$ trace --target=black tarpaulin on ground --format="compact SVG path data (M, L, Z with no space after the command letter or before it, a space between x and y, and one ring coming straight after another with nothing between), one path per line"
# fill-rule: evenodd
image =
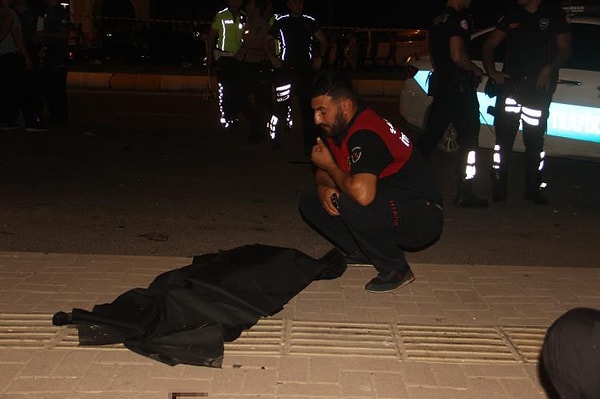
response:
M187 364L214 367L222 367L224 343L235 340L245 330L257 323L260 318L272 315L281 310L286 303L314 280L321 278L335 278L342 274L346 266L342 254L330 253L319 259L315 259L295 249L254 244L219 252L194 257L191 265L159 274L147 288L135 288L120 295L113 302L94 306L92 311L74 308L71 313L58 312L52 321L56 325L72 324L77 325L80 345L102 345L122 343L132 351L170 365Z

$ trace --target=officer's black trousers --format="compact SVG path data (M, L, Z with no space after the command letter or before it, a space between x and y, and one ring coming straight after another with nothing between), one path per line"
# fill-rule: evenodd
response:
M593 399L600 398L600 310L588 308L574 308L563 314L549 327L544 340L541 357L543 368L547 374L554 388L560 396L560 399Z
M23 57L17 53L0 55L0 124L14 126L16 126L21 103L21 85L24 77L25 67L25 62Z
M300 197L300 212L307 223L329 241L347 254L361 253L370 260L379 272L401 271L408 266L404 251L416 251L426 248L438 240L441 234L443 222L443 213L440 207L424 200L400 194L389 198L378 196L369 206L362 206L343 193L339 197L338 201L340 216L331 216L325 212L315 190L309 190Z
M457 138L460 149L465 153L478 147L480 125L479 112L479 104L475 87L464 87L460 85L447 83L442 81L433 98L423 133L417 143L417 148L424 157L428 158L441 140L450 123L452 123L457 132Z
M49 120L52 124L63 127L67 125L69 120L68 109L67 83L68 67L66 58L57 60L49 59L45 61L42 67L43 91L43 97L48 108Z
M496 102L494 124L496 136L496 143L499 147L501 173L506 175L509 168L512 152L517 133L521 124L523 142L525 149L525 160L524 167L526 188L536 190L541 182L542 174L540 167L540 156L544 146L544 139L547 127L547 121L551 99L551 94L532 93L526 94L532 88L521 88L518 96L511 93L499 95ZM506 112L505 107L505 102L508 94L517 101L519 107L524 106L543 111L537 126L526 123L521 123L521 112Z
M310 64L305 66L291 67L285 67L276 71L275 84L280 85L286 83L291 84L291 95L287 101L276 104L276 116L282 121L286 119L287 108L292 103L294 96L298 103L298 109L301 120L301 128L303 132L304 153L309 154L316 143L316 139L319 133L319 129L315 126L314 121L313 112L311 106L311 91L315 76L315 72Z
M238 106L239 102L239 96L238 87L240 68L240 62L233 57L224 57L219 58L215 63L217 78L219 85L219 97L220 117L225 121L220 121L226 125L233 122L237 119L239 110Z
M26 71L22 89L23 96L22 101L22 108L23 118L26 126L31 126L43 119L43 110L44 104L42 96L43 92L43 83L41 69L41 65L34 64L33 69L29 71Z
M253 142L265 140L267 137L267 125L273 112L272 75L270 65L265 62L250 62L242 61L240 64L240 84L239 97L240 110L249 121L251 125L249 140ZM251 104L250 98L251 96L254 104Z
M469 152L477 150L479 145L479 132L480 128L479 109L479 104L475 87L464 83L450 83L442 81L441 85L435 93L426 122L424 131L417 144L417 149L425 158L429 158L431 154L442 138L450 123L452 123L457 133L457 143L459 148L455 165L455 172L459 191L470 190L469 186L464 186L468 161Z

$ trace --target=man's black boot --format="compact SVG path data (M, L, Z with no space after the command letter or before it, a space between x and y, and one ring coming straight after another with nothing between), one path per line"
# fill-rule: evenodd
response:
M493 169L490 171L490 175L492 187L492 202L495 203L502 202L506 202L507 198L507 180L506 173L500 170Z
M480 208L488 206L488 201L485 199L479 197L473 192L472 187L472 182L470 181L464 180L459 184L458 193L454 200L454 205L461 207L474 208Z
M525 187L524 198L526 201L530 201L536 204L545 204L549 203L544 193L546 185L542 180L542 172L538 170L536 164L536 168L530 167L526 169L525 178Z
M543 205L544 204L548 204L548 200L544 194L542 189L535 187L533 188L527 188L525 191L524 198L526 201L530 201L534 203L535 204Z

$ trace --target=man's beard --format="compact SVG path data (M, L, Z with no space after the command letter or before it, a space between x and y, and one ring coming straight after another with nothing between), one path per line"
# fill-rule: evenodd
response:
M330 137L336 137L340 135L344 130L346 126L346 122L345 122L341 111L338 111L336 115L335 119L333 123L330 127L330 131L326 131L326 135Z

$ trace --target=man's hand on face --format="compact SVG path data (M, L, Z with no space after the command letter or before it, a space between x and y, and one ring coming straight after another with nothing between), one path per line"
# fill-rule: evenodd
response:
M312 162L318 167L328 172L330 168L335 166L335 161L331 153L321 138L317 138L316 143L312 148L311 157Z

